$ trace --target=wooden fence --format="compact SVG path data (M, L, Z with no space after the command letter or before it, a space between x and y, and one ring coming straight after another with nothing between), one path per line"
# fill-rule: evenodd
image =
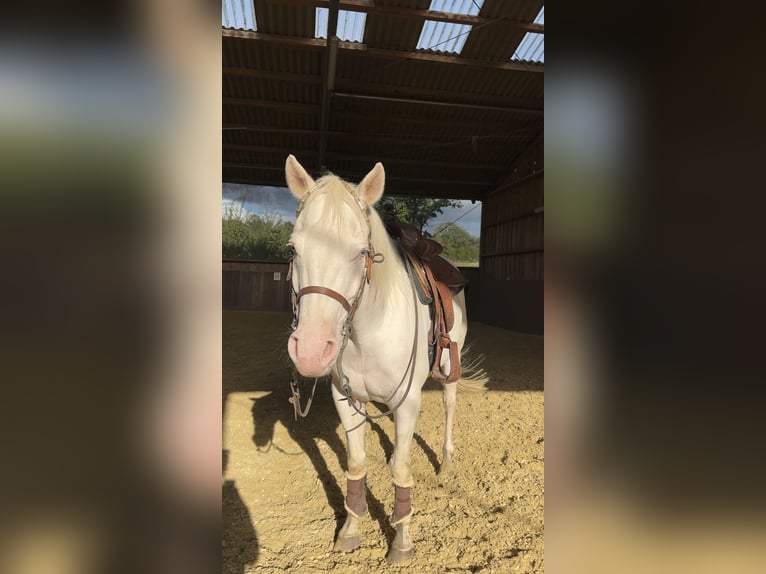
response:
M290 292L291 285L286 280L288 266L287 262L272 262L245 260L223 260L222 266L223 272L223 309L231 310L291 311ZM479 269L465 267L461 269L469 285L467 289L479 279Z
M288 267L288 262L273 262L242 260L223 260L222 273L223 308L229 310L290 311L291 311L290 292L290 285L286 278Z

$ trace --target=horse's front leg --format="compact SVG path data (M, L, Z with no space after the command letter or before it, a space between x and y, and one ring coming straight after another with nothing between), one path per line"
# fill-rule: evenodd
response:
M395 411L394 416L396 435L395 447L389 464L393 478L395 495L394 508L391 518L391 524L396 528L396 535L387 556L388 564L397 564L408 560L414 552L414 547L409 535L409 527L412 511L410 492L414 482L410 459L411 445L415 428L420 411L421 399L420 391L413 390L401 406Z
M367 512L366 491L366 479L367 469L366 464L365 441L366 420L352 408L339 391L332 384L332 395L343 427L346 431L347 445L347 458L348 470L346 474L347 482L347 495L345 501L345 507L347 511L347 518L337 537L334 547L335 551L351 552L360 546L359 521ZM364 411L366 406L362 405L360 410Z

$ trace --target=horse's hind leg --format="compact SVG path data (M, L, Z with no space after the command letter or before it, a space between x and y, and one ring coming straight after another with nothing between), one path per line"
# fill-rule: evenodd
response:
M396 435L395 447L389 464L391 469L395 490L395 500L391 523L396 529L396 534L387 557L388 564L396 564L406 561L412 556L414 549L409 533L409 526L412 513L412 508L410 498L410 491L414 481L410 460L410 450L415 427L419 415L421 398L419 393L413 392L401 406L395 411L394 416Z
M366 473L365 435L366 421L348 403L333 385L332 392L339 415L344 429L353 429L346 433L348 454L347 456L348 470L346 474L347 482L347 494L344 505L347 511L347 518L339 533L334 546L334 551L351 552L360 546L359 521L367 513L366 492ZM364 406L360 410L365 411Z
M454 446L452 440L453 428L456 405L457 383L447 383L443 385L443 402L445 414L445 431L442 456L442 462L439 469L439 476L449 476L454 475L452 460L452 456L454 451Z

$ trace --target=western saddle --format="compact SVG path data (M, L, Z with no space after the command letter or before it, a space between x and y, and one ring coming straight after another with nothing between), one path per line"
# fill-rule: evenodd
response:
M432 322L429 338L430 377L441 383L455 383L462 374L459 351L456 342L451 340L449 334L454 322L453 296L461 291L465 285L465 280L460 270L439 255L444 248L438 242L423 236L415 226L399 221L390 210L383 217L384 224L390 236L396 240L416 291L421 302L430 306ZM440 366L442 354L448 348L450 360L450 372L446 377L441 373Z

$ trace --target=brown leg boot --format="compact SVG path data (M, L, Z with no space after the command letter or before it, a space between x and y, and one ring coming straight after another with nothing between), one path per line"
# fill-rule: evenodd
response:
M357 480L347 479L347 494L345 502L345 509L354 516L360 518L367 513L366 492L366 476Z

